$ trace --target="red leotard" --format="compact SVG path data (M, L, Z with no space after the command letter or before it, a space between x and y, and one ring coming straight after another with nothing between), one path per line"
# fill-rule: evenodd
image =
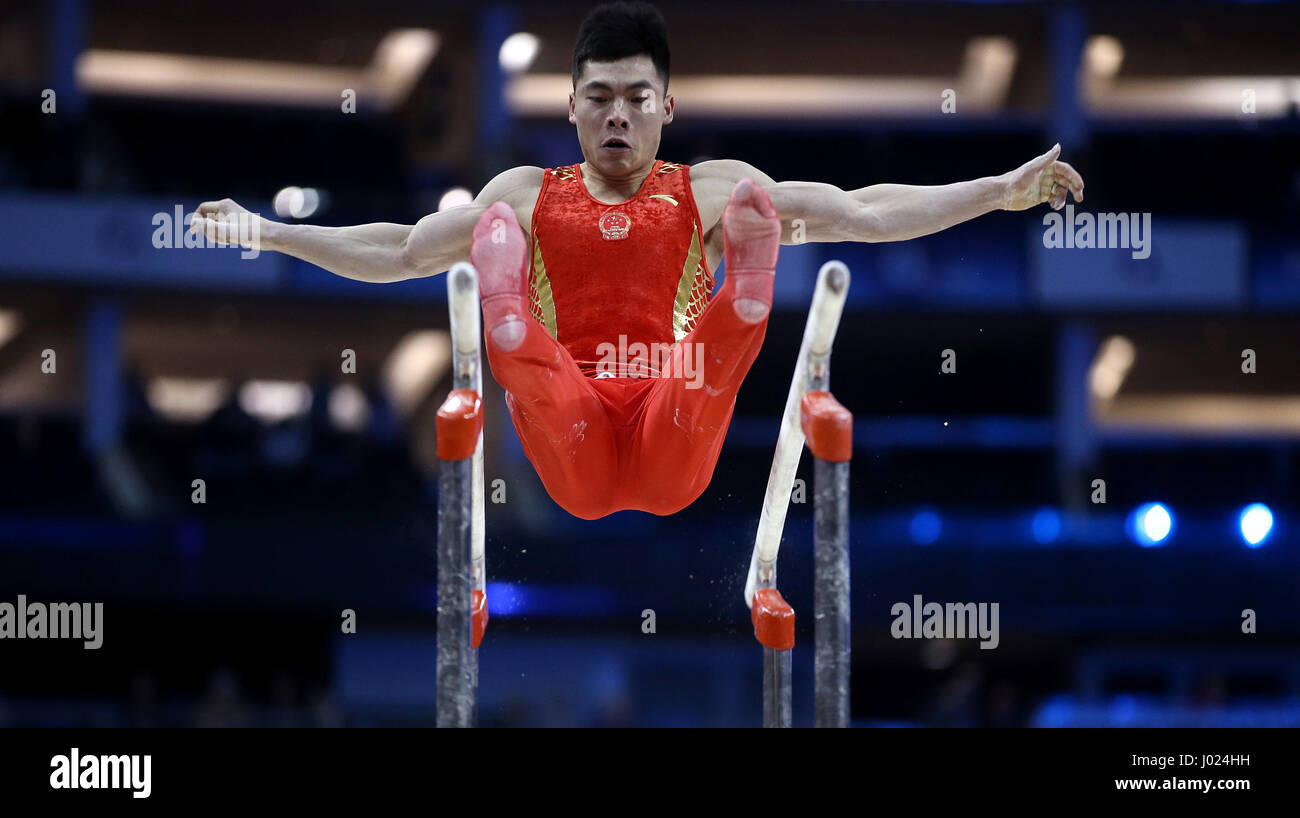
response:
M657 160L633 198L615 205L598 201L587 191L578 165L546 170L532 217L529 286L532 314L522 345L505 353L488 337L488 358L494 376L503 387L512 420L526 453L553 499L573 515L591 520L622 509L638 509L662 515L674 513L694 501L709 483L734 407L735 394L761 346L767 322L744 323L731 308L731 276L711 300L713 281L703 254L703 231L689 181L689 166Z

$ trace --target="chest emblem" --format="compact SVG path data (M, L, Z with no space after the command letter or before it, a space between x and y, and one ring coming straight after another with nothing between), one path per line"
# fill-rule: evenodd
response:
M600 217L598 225L605 240L617 240L626 239L631 225L631 219L621 211L610 211Z

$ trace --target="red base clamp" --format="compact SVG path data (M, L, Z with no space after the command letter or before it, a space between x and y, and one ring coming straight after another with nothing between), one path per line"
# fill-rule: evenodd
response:
M794 645L794 635L795 613L776 588L762 588L755 592L751 615L757 640L766 647L778 650L791 650Z
M471 389L462 388L453 390L438 410L436 420L437 455L440 460L456 461L470 458L476 449L483 422L480 396Z
M823 390L810 390L803 395L801 402L801 425L809 448L816 458L831 462L846 462L852 458L852 414L828 392Z
M481 644L486 628L488 620L488 610L485 592L473 589L471 601L472 622L471 639L472 648L477 649Z

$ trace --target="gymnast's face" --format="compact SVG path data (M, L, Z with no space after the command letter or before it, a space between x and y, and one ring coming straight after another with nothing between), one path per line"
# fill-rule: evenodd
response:
M665 88L648 54L608 62L587 61L584 66L575 91L569 97L569 121L575 124L585 160L603 176L616 179L644 174L657 156L662 126L672 120L674 99L665 93Z

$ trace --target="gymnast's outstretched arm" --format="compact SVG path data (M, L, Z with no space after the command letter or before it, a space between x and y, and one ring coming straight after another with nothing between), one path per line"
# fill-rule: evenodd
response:
M340 276L368 282L384 283L434 275L446 271L457 262L468 259L474 225L493 202L511 197L512 193L535 182L541 171L533 167L516 167L499 174L483 188L473 202L424 216L416 225L377 223L344 227L327 227L276 222L251 213L231 199L201 203L191 221L190 229L217 243L238 243L224 238L240 235L237 231L222 231L222 223L242 218L257 218L257 233L246 232L242 244L248 246L248 235L257 235L261 249L281 252L307 261Z
M826 183L791 181L778 183L759 170L743 162L728 160L709 162L710 171L736 179L752 178L768 192L782 222L782 244L849 241L868 242L900 241L932 234L997 209L1023 210L1048 201L1055 210L1065 205L1067 194L1082 202L1083 179L1069 164L1057 160L1060 150L1059 145L1012 171L1000 175L940 186L878 184L848 192Z

